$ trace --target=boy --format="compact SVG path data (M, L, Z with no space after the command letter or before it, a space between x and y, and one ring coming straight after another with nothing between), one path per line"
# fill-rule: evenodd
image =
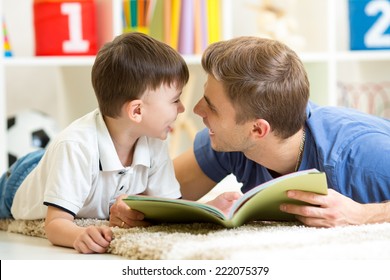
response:
M45 218L45 230L49 241L55 245L71 247L82 253L102 253L106 251L112 238L112 233L109 227L78 227L73 222L74 218L87 218L108 219L110 207L117 197L132 194L142 194L174 198L182 197L175 177L172 164L165 141L178 114L184 112L184 107L180 100L182 89L189 79L188 67L182 57L170 47L142 33L128 33L119 36L100 49L92 69L92 83L97 99L99 108L74 122L57 136L49 146L46 152L40 151L30 154L16 162L0 180L0 218L31 219ZM142 221L134 221L133 225L147 225ZM123 227L128 227L126 219L119 224ZM143 216L139 212L131 211L132 215Z

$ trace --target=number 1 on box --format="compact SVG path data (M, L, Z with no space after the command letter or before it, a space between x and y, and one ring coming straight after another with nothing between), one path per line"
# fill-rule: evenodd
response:
M89 41L83 40L82 27L81 7L80 3L63 3L61 6L61 13L68 16L69 36L69 40L64 41L62 46L65 53L80 52L87 52L89 48Z

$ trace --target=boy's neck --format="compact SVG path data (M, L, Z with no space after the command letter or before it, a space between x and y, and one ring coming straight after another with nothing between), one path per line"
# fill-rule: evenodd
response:
M133 156L136 144L139 137L138 135L133 135L129 130L128 126L118 118L116 119L108 117L104 117L105 122L116 151L119 159L124 167L131 166L133 160Z

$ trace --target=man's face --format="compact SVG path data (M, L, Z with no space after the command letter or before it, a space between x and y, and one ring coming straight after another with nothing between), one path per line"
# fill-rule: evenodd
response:
M204 123L209 129L209 136L211 140L212 148L217 151L242 151L247 147L248 138L250 134L249 123L243 124L242 125L236 124L235 117L236 119L236 112L231 102L225 92L221 82L217 81L212 75L208 75L207 80L204 86L204 95L194 107L194 113L198 114L202 118Z

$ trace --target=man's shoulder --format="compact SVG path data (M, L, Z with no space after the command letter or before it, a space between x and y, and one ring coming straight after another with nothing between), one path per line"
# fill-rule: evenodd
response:
M376 116L365 113L356 109L336 106L321 106L309 107L308 105L308 115L307 124L313 128L322 128L326 130L330 133L333 131L341 132L350 130L355 131L359 131L363 128L367 132L371 130L375 131L382 130L388 133L390 132L390 121Z

